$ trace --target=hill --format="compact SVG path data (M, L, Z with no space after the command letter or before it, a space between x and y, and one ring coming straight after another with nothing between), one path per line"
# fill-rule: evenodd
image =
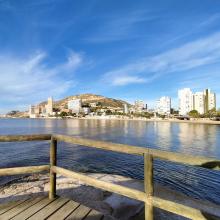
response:
M54 102L54 107L60 109L66 108L69 100L76 99L81 99L83 105L89 104L90 105L94 103L101 105L103 107L119 108L123 108L123 105L126 104L129 106L131 106L130 104L122 100L115 99L106 97L100 95L90 94L80 94L78 95L70 96L60 100Z

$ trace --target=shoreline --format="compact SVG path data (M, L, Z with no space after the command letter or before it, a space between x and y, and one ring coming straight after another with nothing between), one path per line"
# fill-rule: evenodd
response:
M109 116L111 117L78 117L80 118L75 117L69 118L71 117L61 118L50 117L44 118L31 118L13 117L1 117L0 119L34 119L32 120L38 119L45 120L49 119L69 120L75 119L82 120L103 120L122 121L136 121L155 122L163 122L180 123L199 124L216 125L220 125L220 121L215 121L208 119L196 119L188 120L170 119L164 119L154 118L150 119L144 118L121 118L113 117Z
M96 117L98 118L91 117L87 117L89 118L77 118L79 119L100 120L110 120L133 121L138 121L155 122L168 122L179 123L183 123L200 124L220 125L220 121L204 120L200 119L188 120L170 119L154 119L132 118L134 119L126 118L102 118Z

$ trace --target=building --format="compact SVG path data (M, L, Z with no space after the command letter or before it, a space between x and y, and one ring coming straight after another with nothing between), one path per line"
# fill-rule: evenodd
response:
M88 107L83 107L82 110L82 112L86 115L90 114L91 112L90 108Z
M40 116L40 106L39 105L35 106L36 105L30 105L29 110L29 117L32 118L36 118Z
M50 98L49 96L48 101L45 107L46 111L46 116L49 116L53 114L53 100L51 96Z
M194 105L193 109L198 111L199 114L204 114L205 112L205 96L203 92L196 92L193 96L194 99L192 100L194 101L193 105Z
M91 103L90 102L90 107L94 108L97 107L97 103L95 102Z
M182 115L187 115L192 109L193 111L193 94L191 90L189 89L191 88L185 88L183 89L178 91L179 107L179 114Z
M206 114L209 110L213 109L216 109L216 94L211 92L211 90L209 89L205 89L204 91L205 101L204 106L205 112Z
M142 113L145 106L143 101L141 100L136 100L134 104L134 108L136 113Z
M196 92L194 95L192 92L189 88L186 88L178 91L179 103L179 114L182 115L186 115L192 110L196 110L201 114L207 113L208 111L212 109L216 109L216 94L211 92L211 90L210 89L206 89L202 92Z
M30 105L29 108L29 117L32 118L36 118L35 110L35 106L34 105Z
M123 112L124 114L128 114L129 113L128 106L126 103L124 103L123 108Z
M156 106L156 112L163 115L169 115L171 112L171 98L169 97L164 96L162 97L157 101Z
M72 99L74 100L69 100L68 103L68 109L71 110L72 114L73 113L79 114L81 112L82 108L82 104L81 99Z

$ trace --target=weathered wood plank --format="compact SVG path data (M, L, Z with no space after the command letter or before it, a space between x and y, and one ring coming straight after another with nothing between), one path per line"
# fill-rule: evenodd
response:
M17 215L13 218L11 219L14 220L20 220L27 219L38 212L40 210L47 206L49 204L53 202L53 200L49 200L48 197L47 198L43 198L40 202L36 203L35 205L28 208L21 213Z
M66 219L67 220L80 220L84 219L91 210L91 209L85 206L81 205L71 213Z
M125 153L129 154L143 156L145 152L146 153L150 153L153 157L165 160L192 165L203 165L214 161L216 163L220 164L220 159L214 158L202 157L187 155L182 154L173 152L168 152L154 149L146 148L135 146L120 144L113 143L109 142L99 141L88 139L82 139L82 138L66 136L67 135L54 134L53 137L59 141L62 141L68 143L84 146L111 151Z
M26 201L27 199L26 200L16 201L10 202L5 204L1 204L0 207L0 215L5 213L7 211L22 203Z
M50 167L55 166L56 166L57 162L57 140L56 140L53 138L51 138L50 155ZM50 186L49 197L50 199L54 199L56 196L56 173L53 172L51 168L50 171Z
M76 202L72 201L67 202L63 207L62 207L49 217L47 220L52 220L57 219L62 220L64 219L72 213L80 204Z
M99 212L93 209L86 217L85 220L101 220L103 216L104 215Z
M43 165L39 166L31 166L23 167L7 168L1 168L0 171L0 176L5 176L14 175L23 174L36 173L44 171L48 171L50 170L50 166L48 165Z
M3 220L7 220L12 218L26 209L33 205L43 199L41 198L33 198L35 199L31 199L27 200L24 202L20 204L9 210L0 216L0 219Z
M146 202L146 195L144 192L134 189L119 185L107 182L93 178L89 176L72 171L59 167L54 166L50 168L58 174L60 174L67 177L76 179L85 183L88 185L102 189L108 191L112 192L129 197L135 199Z
M59 198L55 200L44 208L40 210L35 214L29 218L27 219L31 220L35 220L44 219L48 217L58 210L60 208L66 203L70 200L62 198L61 198Z
M33 141L50 140L51 138L51 134L33 134L29 135L1 135L0 138L0 142L16 142L29 141Z

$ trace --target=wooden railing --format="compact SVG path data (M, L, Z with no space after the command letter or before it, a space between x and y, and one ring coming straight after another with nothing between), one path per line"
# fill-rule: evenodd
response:
M57 134L49 135L41 135L18 135L0 136L0 142L31 141L51 141L50 152L50 165L49 165L9 168L4 168L0 169L0 176L33 173L45 171L50 171L50 183L49 198L52 199L56 197L56 174L59 174L68 177L80 180L88 185L125 196L134 199L141 201L145 203L145 220L153 220L153 208L156 207L187 218L197 220L206 220L204 213L214 215L217 213L212 213L212 207L217 205L215 204L208 206L201 203L199 210L185 205L184 205L167 200L154 196L153 171L153 161L155 158L180 163L191 165L201 166L205 168L215 168L220 166L220 160L213 158L201 157L186 155L178 153L164 151L147 148L107 142L84 139L62 135ZM105 150L129 154L143 156L144 158L144 184L145 192L138 190L115 184L99 180L83 174L65 169L57 166L57 142L59 141L69 143L71 144L85 146Z

